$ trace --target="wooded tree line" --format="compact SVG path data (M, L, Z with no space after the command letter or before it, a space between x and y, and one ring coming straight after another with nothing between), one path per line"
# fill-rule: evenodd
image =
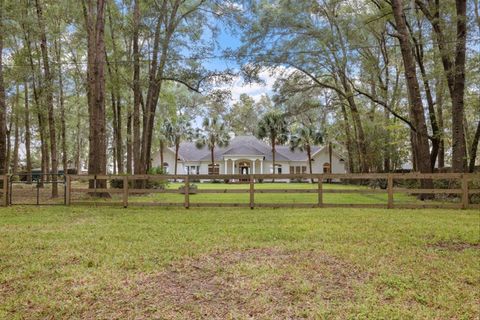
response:
M2 48L0 134L0 172L18 172L19 145L22 139L25 152L26 171L31 171L33 163L40 166L43 172L58 172L60 158L62 170L74 166L79 172L83 161L88 160L88 172L101 174L106 172L107 164L113 162L115 172L146 173L151 165L152 146L157 119L179 118L182 107L172 110L170 105L188 101L183 107L192 108L196 100L172 83L178 83L196 93L229 72L218 73L205 69L199 60L184 58L207 54L211 51L213 38L202 37L206 31L215 35L217 26L210 22L211 10L223 8L214 2L177 0L149 1L84 0L80 1L25 0L17 1L2 0L0 4L1 42ZM157 113L157 106L165 107ZM160 97L167 102L162 105ZM175 103L170 100L175 94Z
M115 173L146 173L151 167L153 153L172 146L177 150L181 136L205 116L213 121L220 118L227 127L239 134L255 133L262 114L275 110L288 120L292 131L297 132L303 125L322 129L325 141L335 141L344 147L351 172L391 171L400 168L406 158L411 158L415 171L430 172L436 168L451 167L454 172L474 171L480 132L480 24L478 0L420 0L306 1L124 0L0 0L0 173L26 171L39 167L42 171L55 173L70 167L80 171L82 164L88 160L88 172L95 174L105 174L108 166ZM236 62L243 67L236 75L255 82L266 69L277 78L272 99L264 95L258 102L245 95L231 106L224 83L235 75L232 69L214 70L206 66L212 58ZM240 34L242 45L218 55L218 37L221 24Z
M301 105L307 110L311 108L318 109L318 102L333 109L334 119L327 121L327 125L336 122L334 138L346 145L351 170L360 172L375 171L389 171L396 168L396 154L401 153L405 141L409 143L414 170L430 172L436 167L451 166L455 172L473 171L478 153L478 141L480 133L479 60L480 27L478 1L398 0L372 0L356 1L323 0L319 1L244 1L244 13L234 18L242 28L244 44L237 54L244 67L244 72L253 78L265 67L286 66L284 76L278 84L280 103L286 104L291 111L298 113Z

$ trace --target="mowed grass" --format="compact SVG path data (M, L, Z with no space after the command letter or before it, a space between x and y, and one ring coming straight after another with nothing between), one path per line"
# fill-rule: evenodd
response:
M0 208L0 318L11 319L66 318L81 319L229 319L283 319L288 318L349 319L478 319L480 292L480 216L478 211L445 210L313 209L302 210L214 208L197 209L147 208L25 207Z
M291 189L312 190L316 191L312 193L255 193L255 203L262 204L284 204L293 203L314 204L318 203L317 183L255 183L255 190L262 190L269 189L280 190ZM387 204L387 195L386 190L374 189L367 186L335 184L336 183L324 183L323 188L325 191L332 190L352 190L352 193L332 193L324 192L323 197L324 203L343 204ZM241 203L246 204L250 202L249 193L223 193L199 193L190 195L190 203ZM129 202L137 203L141 202L160 203L183 203L185 199L184 194L160 193L152 193L141 195L130 195ZM249 190L249 183L232 183L228 184L222 183L195 183L199 190L229 190L234 189ZM409 204L420 203L415 196L404 193L398 193L394 195L394 203L403 204ZM121 202L122 195L117 193L113 194L111 199L94 198L90 199L100 202ZM176 181L168 184L168 189L177 189L184 184ZM85 199L85 194L73 194L73 201L76 201ZM375 191L383 191L380 193L355 193L354 190ZM437 198L435 204L441 203Z

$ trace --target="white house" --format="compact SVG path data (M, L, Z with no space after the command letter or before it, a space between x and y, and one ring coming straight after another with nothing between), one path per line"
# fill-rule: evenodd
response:
M214 172L222 174L264 174L273 173L272 151L269 145L253 136L237 136L232 139L227 147L221 148L215 148L214 156L215 162ZM210 150L206 147L198 149L194 142L185 142L180 145L177 168L177 174L210 174L211 156ZM291 151L289 146L277 145L276 150L276 165L275 172L279 174L296 173L309 173L307 152ZM336 152L332 150L332 164L329 163L329 146L313 146L312 151L312 173L328 173L331 167L331 173L346 173L346 162L343 157ZM175 154L173 148L165 148L164 153L164 167L167 173L174 174ZM153 161L153 166L160 167L160 153L156 152Z

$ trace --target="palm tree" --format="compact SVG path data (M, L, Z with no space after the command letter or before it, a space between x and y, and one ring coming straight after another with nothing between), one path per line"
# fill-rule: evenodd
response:
M224 122L220 121L216 116L212 118L204 118L202 125L202 130L198 132L196 142L196 147L200 149L207 146L210 151L211 156L211 160L212 174L214 173L214 168L215 164L214 153L215 147L224 147L228 146L230 140L230 136L227 128Z
M311 153L312 146L317 145L323 142L323 136L321 132L312 126L305 126L297 129L295 133L291 136L290 141L290 148L293 152L296 149L307 152L307 154L309 165L309 173L311 174L313 173L312 166L312 151ZM312 183L314 182L312 177Z
M164 174L164 154L165 146L168 146L169 142L169 135L168 131L170 130L169 127L169 122L162 121L158 131L157 136L159 140L159 145L160 159L162 171Z
M273 173L275 174L276 164L276 145L285 143L288 139L288 127L284 115L273 111L265 114L258 123L258 127L256 135L259 139L267 138L270 142L272 154L273 169Z
M193 136L193 131L189 122L183 118L179 118L174 121L170 121L165 124L166 128L165 132L167 138L171 145L175 146L175 156L174 173L176 176L177 172L178 156L180 143L185 140L190 140Z

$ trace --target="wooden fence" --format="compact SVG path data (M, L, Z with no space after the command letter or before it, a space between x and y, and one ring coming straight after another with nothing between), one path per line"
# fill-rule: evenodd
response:
M296 207L300 208L319 207L351 207L374 208L455 208L461 209L474 208L480 208L479 204L470 204L470 198L475 194L480 194L480 188L469 188L469 183L475 181L480 182L480 174L438 173L427 174L415 173L400 174L390 173L374 173L370 174L292 174L212 175L85 175L66 175L66 184L65 205L119 205L124 207L140 205L147 206L181 206L186 208L195 207L248 207L252 209L256 207ZM206 189L198 188L195 193L223 194L228 193L249 193L249 201L245 203L203 202L191 203L191 182L200 180L235 181L249 184L249 188L230 188ZM388 195L386 203L364 203L360 204L326 203L323 196L328 193L363 194L383 193ZM316 203L261 203L255 202L255 194L300 194L305 193L316 194ZM403 203L395 203L394 198L395 193L406 193L414 195L452 195L460 200L452 203L441 203L434 201L407 204ZM455 188L438 188L426 189L399 187L400 180L412 180L416 181L425 180L447 180L454 183ZM128 201L135 196L148 194L163 193L184 194L183 202L148 202ZM307 189L291 188L286 183L284 188L260 189L254 188L258 183L273 180L278 181L314 181L314 187ZM374 188L340 189L325 188L324 183L332 181L350 181L361 180L363 184L375 185L375 182L382 181L382 186ZM180 181L184 184L182 189L149 189L141 187L141 182L166 181ZM77 200L71 196L75 193L93 196L104 194L117 195L118 201L91 201L92 198ZM3 176L3 194L2 205L8 205L8 176ZM116 180L118 188L113 188L107 183L112 180Z
M470 203L470 195L480 194L480 189L469 188L469 182L480 181L480 174L435 173L431 174L410 173L406 174L389 174L375 173L371 174L287 174L278 175L266 174L242 175L137 175L126 176L104 175L70 175L66 177L66 204L70 205L74 203L90 205L120 205L124 207L131 205L162 206L205 207L218 207L222 206L243 207L298 207L302 208L313 207L363 207L372 208L376 207L385 208L460 208L464 209L480 207L479 205ZM199 188L196 193L222 194L229 193L249 193L249 203L201 202L191 203L190 187L192 180L216 180L241 181L250 185L248 189L234 188L203 189ZM339 193L358 194L381 193L387 194L387 203L355 204L326 203L323 195L328 193ZM313 193L317 195L317 203L255 203L255 194L290 194ZM455 195L461 200L456 203L436 203L430 200L428 203L396 204L394 200L395 193L401 193L431 195L441 194L448 195ZM394 185L401 180L447 180L455 182L455 188L424 189L399 187ZM254 188L261 181L273 180L292 180L315 181L315 188L305 189L296 189L288 187L278 189ZM183 202L179 203L165 202L129 202L129 198L133 195L150 194L153 193L171 193L184 194ZM386 182L384 188L332 189L324 188L324 183L328 181L351 181L360 180L364 183L379 181ZM183 182L183 189L147 189L135 187L135 182L142 181L179 180ZM80 201L74 202L71 194L75 193L86 193L95 195L99 193L120 194L122 200L116 202ZM91 180L94 188L75 188L75 181L83 180ZM107 181L113 179L122 180L122 189L108 188ZM103 188L96 187L103 184Z

